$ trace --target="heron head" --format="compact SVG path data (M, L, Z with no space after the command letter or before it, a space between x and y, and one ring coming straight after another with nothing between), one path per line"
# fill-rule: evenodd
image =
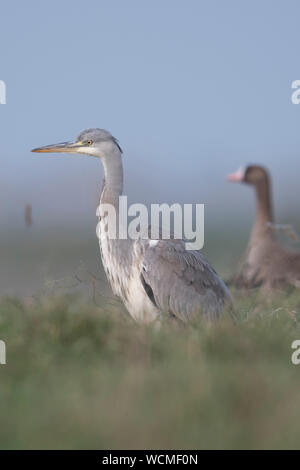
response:
M97 128L95 129L89 129L82 131L74 142L66 142L39 147L32 150L32 152L45 153L76 153L89 155L101 158L103 159L113 153L114 150L118 149L121 154L122 150L117 140L106 130Z
M249 184L254 186L261 183L265 182L268 178L268 174L267 170L263 167L258 165L250 165L245 168L241 168L234 173L228 175L227 180L233 182L240 182Z

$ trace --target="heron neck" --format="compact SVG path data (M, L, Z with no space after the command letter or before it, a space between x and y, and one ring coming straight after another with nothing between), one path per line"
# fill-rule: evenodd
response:
M117 210L119 206L119 197L122 193L123 189L123 169L121 153L117 148L114 148L113 152L110 153L110 156L103 161L104 171L104 178L102 192L101 196L100 203L107 204L112 204Z
M112 260L116 260L115 266L119 265L121 270L126 266L132 266L132 240L127 238L123 239L119 239L119 198L123 190L123 169L121 153L116 147L113 151L110 150L109 155L103 159L104 173L104 177L102 191L100 199L100 215L101 213L101 205L104 210L100 218L100 240L101 254L105 270L110 281L114 284L117 276L111 278ZM107 205L113 206L115 209L114 213L105 210ZM111 222L109 218L111 213L112 216L116 215L116 220ZM121 295L118 290L117 288L117 295ZM123 280L127 278L123 275ZM114 230L115 226L116 232Z

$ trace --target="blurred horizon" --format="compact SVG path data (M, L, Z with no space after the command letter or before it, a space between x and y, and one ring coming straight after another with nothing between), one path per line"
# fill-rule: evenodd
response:
M102 182L103 170L98 159L77 155L39 155L29 152L33 147L74 139L82 129L90 127L105 128L118 138L124 152L125 193L130 202L205 203L205 244L214 256L223 249L222 236L234 239L236 232L242 235L241 247L246 244L254 213L254 198L252 189L226 182L226 174L252 162L265 165L272 175L275 214L277 223L290 223L299 228L298 205L299 198L300 140L299 125L300 107L291 103L292 82L300 78L297 61L299 38L298 16L300 5L296 0L253 2L193 0L186 2L175 0L140 2L136 0L120 1L53 2L45 4L34 0L25 3L14 1L2 5L0 39L1 66L0 79L6 83L7 103L0 106L1 139L0 144L0 218L2 250L7 240L14 239L16 244L23 242L25 225L25 206L31 204L33 224L30 230L38 237L44 237L46 229L63 239L66 233L82 234L86 241L95 237L96 213ZM210 237L215 239L216 253L211 248Z
M249 192L225 182L226 174L247 163L259 163L268 166L273 176L276 214L296 210L298 200L298 171L300 167L300 134L298 130L300 107L291 103L291 82L299 77L299 68L296 61L299 32L298 23L299 3L292 0L241 3L237 1L172 1L143 3L136 1L88 1L83 4L75 0L72 4L56 1L46 4L31 0L25 3L13 1L1 7L2 24L0 33L1 77L7 85L7 105L0 105L0 118L2 133L0 148L1 171L0 176L0 224L14 225L22 219L25 203L32 203L35 222L48 225L91 220L99 197L103 172L97 159L69 155L38 156L30 153L31 148L74 138L85 127L100 127L108 129L119 139L124 150L125 190L131 200L141 202L202 202L217 218L226 208L229 218L235 214L239 218L254 205Z

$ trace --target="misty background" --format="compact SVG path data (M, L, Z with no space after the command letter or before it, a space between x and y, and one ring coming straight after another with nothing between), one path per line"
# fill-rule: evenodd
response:
M43 2L30 0L2 2L0 14L0 78L7 86L7 104L0 106L0 230L1 274L0 293L31 293L47 279L67 275L82 261L97 268L100 258L97 249L95 212L100 193L103 174L101 163L95 158L71 155L40 155L29 152L34 147L74 139L83 128L103 127L118 138L124 153L125 190L130 202L205 203L205 250L217 269L228 274L246 244L254 212L254 198L250 188L226 183L225 176L240 166L255 163L266 165L272 172L276 220L299 227L300 107L291 103L292 81L300 79L299 60L299 21L300 5L297 0L278 1L165 0L161 1L115 0L59 1ZM24 213L26 203L32 205L33 226L25 228Z

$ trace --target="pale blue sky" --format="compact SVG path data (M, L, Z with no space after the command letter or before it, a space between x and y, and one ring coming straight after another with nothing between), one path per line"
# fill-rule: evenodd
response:
M119 139L124 150L126 190L130 198L139 202L150 201L205 202L212 218L234 212L238 217L253 206L250 190L230 185L224 181L225 174L250 161L266 164L273 171L278 210L284 211L293 197L299 201L300 139L300 107L291 103L291 82L300 78L299 54L300 34L299 24L300 4L297 0L214 1L210 0L131 0L13 1L1 1L0 24L0 78L7 84L7 105L0 105L1 138L0 143L0 219L2 225L22 221L25 202L32 202L36 223L78 220L95 220L94 213L102 178L102 169L99 162L90 158L70 155L53 156L30 154L31 147L72 139L85 127L104 127Z

